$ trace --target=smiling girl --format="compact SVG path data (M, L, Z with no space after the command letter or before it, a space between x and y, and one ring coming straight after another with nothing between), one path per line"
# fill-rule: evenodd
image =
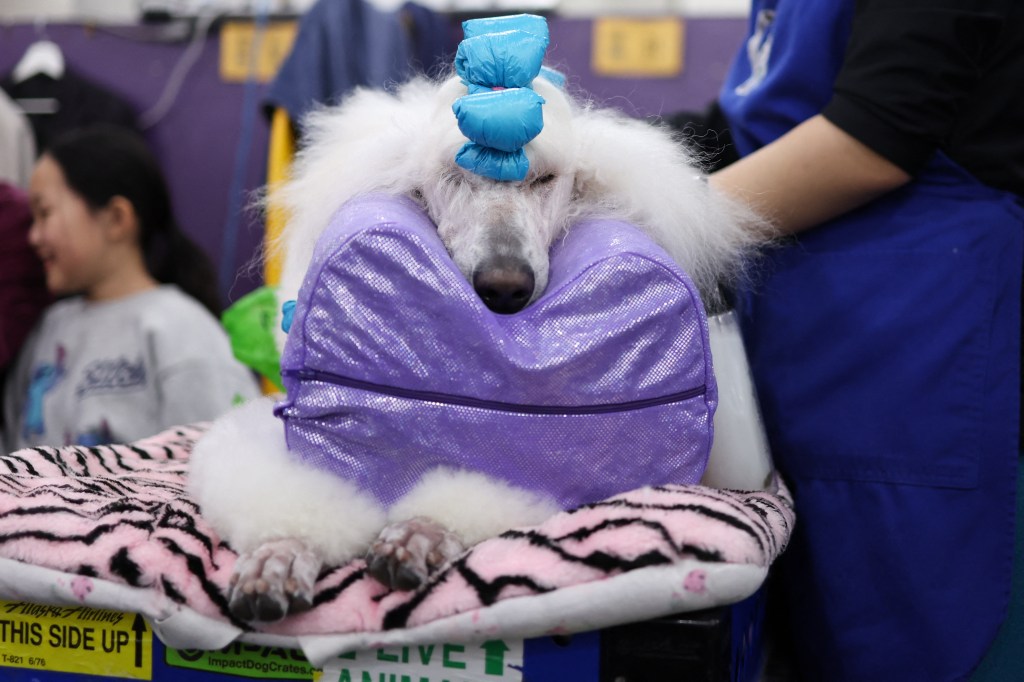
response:
M217 311L213 272L205 256L181 232L174 221L168 189L157 162L141 139L129 132L107 127L71 133L50 146L36 164L29 186L33 219L28 241L43 261L48 289L62 299L48 310L23 349L5 387L4 435L8 449L39 445L96 444L133 441L174 425L212 419L230 407L234 401L258 394L253 376L233 358L227 338L214 315Z

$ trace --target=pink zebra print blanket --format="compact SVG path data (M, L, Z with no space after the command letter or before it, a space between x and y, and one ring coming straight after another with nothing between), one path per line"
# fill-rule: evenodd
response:
M255 641L280 637L296 639L314 663L341 652L371 646L498 636L521 637L583 630L737 601L755 592L771 563L785 548L794 521L791 498L780 482L775 493L726 491L694 486L644 488L555 516L539 526L514 530L477 545L418 591L388 592L366 575L362 561L328 570L320 576L313 610L254 633L248 624L231 619L224 593L237 555L213 533L184 491L190 451L203 426L178 428L132 445L25 449L0 458L0 577L0 597L142 611L168 645L217 649L241 634Z

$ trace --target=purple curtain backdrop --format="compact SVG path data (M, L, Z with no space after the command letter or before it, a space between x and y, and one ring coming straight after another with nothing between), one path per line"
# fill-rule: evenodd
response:
M256 116L250 139L242 139L246 85L222 82L219 76L219 45L216 33L211 33L167 115L145 133L166 170L180 223L222 269L227 264L227 284L220 293L228 304L260 284L261 269L252 263L259 255L263 229L261 219L251 212L235 213L231 207L248 205L265 180L268 127L262 114ZM686 25L685 71L676 77L643 79L603 77L590 72L591 20L551 18L549 63L567 73L571 90L589 93L594 100L617 108L634 117L664 114L684 109L702 109L714 97L745 31L744 19L692 19ZM155 105L188 43L153 43L126 37L128 26L109 30L81 25L47 25L42 32L33 25L0 25L0 74L9 73L31 43L43 37L60 45L69 68L122 97L141 114ZM248 154L241 193L232 196L234 168L242 144ZM237 239L231 255L223 255L225 228L237 221ZM265 86L257 86L260 102Z
M597 102L617 108L632 116L641 117L667 114L683 110L702 110L714 99L738 48L744 39L747 21L742 18L709 18L689 19L685 21L684 70L678 76L658 78L626 78L602 76L592 72L590 64L593 20L585 19L554 18L549 21L551 40L547 62L567 73L570 90L588 93Z
M185 231L221 266L223 234L229 218L229 197L238 145L251 145L244 181L245 203L265 181L268 128L263 116L257 116L250 140L241 140L245 85L224 83L219 79L219 48L216 34L211 34L181 87L179 95L165 117L145 133L162 164L169 181L178 220ZM187 47L187 43L164 44L138 41L82 25L47 25L42 36L60 45L69 69L122 97L141 115L156 104L172 72ZM236 299L259 284L259 267L248 273L246 267L259 250L264 227L253 214L239 220L238 239L230 270L240 273L221 294L225 304ZM7 74L40 34L33 25L0 26L0 73Z

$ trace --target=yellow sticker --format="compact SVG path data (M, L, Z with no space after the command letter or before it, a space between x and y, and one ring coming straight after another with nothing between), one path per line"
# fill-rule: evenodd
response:
M22 602L0 601L0 666L62 672L71 672L106 677L152 680L152 661L153 639L151 630L142 616L117 611L84 607L61 607Z
M220 76L224 82L244 82L250 78L251 73L258 82L267 82L275 76L281 64L290 52L297 33L297 21L277 21L266 24L259 32L252 21L229 21L224 23L220 31Z
M592 70L599 75L641 77L672 77L682 72L684 47L684 21L677 17L647 19L597 18L593 25Z

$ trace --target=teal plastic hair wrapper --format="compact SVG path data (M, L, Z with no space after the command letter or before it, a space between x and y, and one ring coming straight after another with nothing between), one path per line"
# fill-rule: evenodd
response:
M477 174L499 181L521 181L525 178L529 169L529 164L525 151L521 148L511 152L506 152L467 141L456 155L455 160L457 165Z
M566 76L561 72L555 69L549 67L543 66L540 72L540 77L544 78L560 89L564 89L566 81Z
M283 303L282 308L282 317L281 328L287 334L290 330L294 316L296 304L296 300L288 300Z
M499 181L523 181L529 171L529 161L523 147L540 133L543 126L542 106L546 101L531 90L531 83L541 74L561 86L565 79L557 72L541 67L549 41L547 20L537 15L521 14L510 16L463 21L464 40L459 45L455 59L456 72L467 86L469 94L456 101L452 107L460 130L469 140L454 157L457 165L477 174Z
M539 77L548 81L560 89L564 89L567 80L565 74L555 69L543 65L539 73ZM467 89L469 94L476 94L482 92L488 92L501 88L496 88L470 83L466 83Z
M500 33L484 34L464 39L458 47L455 59L456 72L465 82L488 87L528 87L540 72L548 40L520 30L513 30Z
M462 25L464 38L471 38L481 35L517 30L536 36L544 41L545 50L549 41L549 31L546 19L541 16L526 14L475 19L464 21Z
M512 152L522 147L539 134L543 126L542 106L546 101L531 89L515 88L494 91L490 90L462 97L452 105L460 129L466 137L483 146L506 152Z

